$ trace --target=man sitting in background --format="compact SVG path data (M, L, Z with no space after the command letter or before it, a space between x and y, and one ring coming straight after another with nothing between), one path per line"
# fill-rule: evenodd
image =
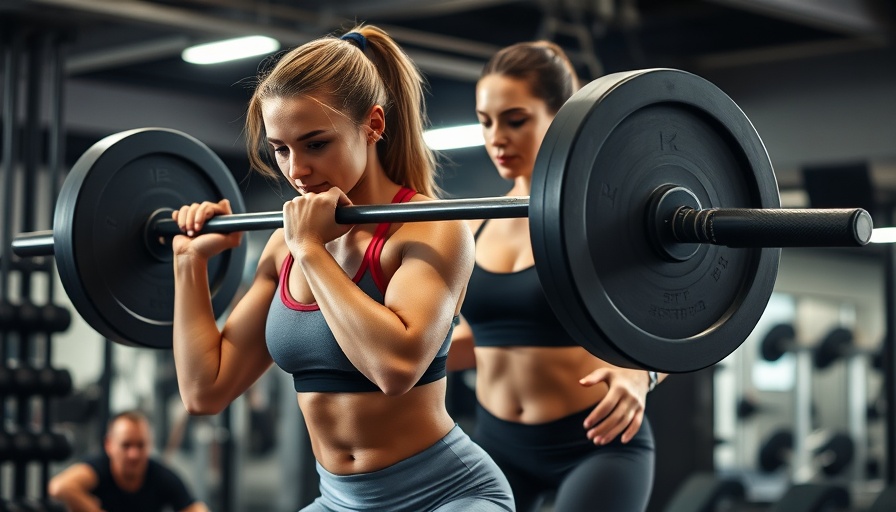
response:
M104 444L105 453L88 458L67 468L49 481L47 490L51 497L63 503L73 512L161 512L168 507L178 512L208 512L208 508L192 496L184 483L173 471L151 457L152 441L151 428L147 417L138 411L127 411L116 415L109 423Z

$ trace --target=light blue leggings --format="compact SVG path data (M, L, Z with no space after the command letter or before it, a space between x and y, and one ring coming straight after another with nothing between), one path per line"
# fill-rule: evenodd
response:
M424 451L381 470L369 473L350 475L334 475L317 464L321 495L301 512L354 512L358 511L423 512L514 512L514 504L509 483L493 460L456 425L446 436Z

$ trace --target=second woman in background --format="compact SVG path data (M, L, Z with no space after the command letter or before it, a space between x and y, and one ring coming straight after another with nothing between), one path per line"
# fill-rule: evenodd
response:
M477 407L475 440L493 457L510 481L518 512L536 511L548 493L554 493L554 510L565 512L590 511L638 511L646 509L653 483L654 459L653 437L644 414L646 395L657 381L657 374L612 366L590 354L566 332L547 302L535 270L527 217L471 222L476 238L475 265L462 309L464 320L455 330L448 368L454 370L476 366ZM549 42L529 42L512 45L498 52L486 65L476 86L476 109L491 159L501 177L513 183L508 196L528 196L536 155L546 132L556 113L578 87L575 71L561 47Z

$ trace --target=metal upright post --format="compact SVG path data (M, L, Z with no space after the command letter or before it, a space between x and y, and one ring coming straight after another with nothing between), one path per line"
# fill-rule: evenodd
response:
M0 251L0 300L9 300L11 261L13 255L10 244L13 237L13 228L14 168L16 157L15 133L17 116L16 111L18 90L19 38L10 21L0 22L0 42L2 42L3 68L3 85L2 108L2 140L0 140L0 181L2 181L3 199L0 203L2 210L2 225L0 225L0 240L3 246ZM8 343L9 333L5 327L0 334L0 364L6 366L12 354ZM10 484L3 471L0 471L0 499L11 497ZM9 416L6 396L0 396L1 418L5 424Z
M885 412L886 436L885 443L886 463L885 483L891 487L896 486L896 405L896 351L896 244L887 244L886 249L885 307L886 315L886 327L882 350L883 355L884 383L886 402L887 406Z
M854 352L847 357L846 362L847 381L849 434L854 441L855 451L852 462L852 480L854 484L860 484L866 480L867 444L868 433L867 426L867 358L862 353Z
M795 358L796 367L794 389L794 405L793 444L791 466L793 484L807 483L812 477L809 448L806 441L813 429L812 422L812 353L807 350L801 349L796 351Z
M3 86L2 109L2 141L0 141L0 173L2 173L2 187L3 193L2 208L2 243L0 263L0 299L8 299L12 254L11 246L14 229L13 206L15 202L15 165L18 153L16 134L17 130L18 77L20 38L16 30L11 27L11 21L0 25L3 47ZM8 347L6 342L7 332L2 334L2 346L4 358L8 355Z

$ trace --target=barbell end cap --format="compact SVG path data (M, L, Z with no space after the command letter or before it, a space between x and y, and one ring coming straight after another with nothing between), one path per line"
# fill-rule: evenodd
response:
M172 219L172 213L174 209L164 207L156 210L151 214L144 225L143 234L144 244L147 252L161 262L168 262L172 261L173 257L171 249L171 231L179 229L176 223ZM165 227L169 228L167 231Z
M871 215L865 209L856 209L852 219L853 232L856 242L861 246L867 245L870 242L873 231L873 221Z
M16 236L11 243L12 252L16 255L23 258L41 256L52 256L54 253L54 235L52 230L37 231L22 233Z

